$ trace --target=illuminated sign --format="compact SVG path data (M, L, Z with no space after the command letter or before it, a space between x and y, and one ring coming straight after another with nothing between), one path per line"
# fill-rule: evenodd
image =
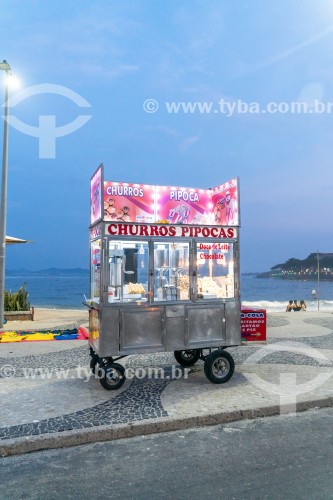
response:
M101 217L105 221L124 223L150 224L152 223L176 225L221 226L240 226L239 205L239 193L238 178L234 178L227 182L211 189L201 189L186 187L159 186L140 184L132 184L123 182L103 181L103 172L100 166L91 180L91 223L97 222Z
M146 237L172 237L209 238L230 239L237 238L237 229L233 227L206 226L170 225L157 224L159 225L112 223L107 225L107 233L113 236L126 236L137 237L141 236Z
M90 183L90 220L91 224L92 224L102 218L102 193L103 165L101 164L92 177Z

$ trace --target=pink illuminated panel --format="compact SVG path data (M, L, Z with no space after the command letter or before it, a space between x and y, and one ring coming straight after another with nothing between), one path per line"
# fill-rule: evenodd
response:
M117 182L104 182L104 220L115 222L146 223L197 225L238 226L240 222L239 211L239 200L238 177L211 189L203 189L167 186L158 186Z
M104 182L104 220L108 221L125 222L135 222L142 223L155 221L155 186L149 185L134 184L115 182Z
M156 186L156 221L163 220L167 221L171 224L212 224L211 218L212 204L209 190L204 190L191 188L175 187L166 187Z
M101 210L102 204L102 166L100 166L95 173L91 179L90 184L90 209L91 207L90 216L90 220L91 224L102 218L102 208Z
M238 194L238 185L237 178L235 178L221 185L216 187L211 190L212 198L212 206L213 224L232 226L239 225L239 217Z

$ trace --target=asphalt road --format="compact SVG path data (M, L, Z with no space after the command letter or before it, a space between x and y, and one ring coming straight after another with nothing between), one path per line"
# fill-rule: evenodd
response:
M333 408L305 412L294 416L283 416L236 422L231 424L88 445L68 449L52 450L15 457L0 458L0 499L84 499L88 498L151 499L205 499L215 496L231 499L333 499Z

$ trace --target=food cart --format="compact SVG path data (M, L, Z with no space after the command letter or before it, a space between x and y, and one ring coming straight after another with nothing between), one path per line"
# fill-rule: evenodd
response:
M225 348L241 345L240 311L239 216L239 182L237 177L212 189L200 189L145 185L104 181L104 168L102 164L91 178L90 273L90 298L85 302L89 308L89 341L92 371L100 370L100 382L105 389L118 389L125 382L125 369L117 360L129 355L173 351L177 362L183 366L191 366L199 359L203 360L205 376L212 382L218 384L227 382L234 373L234 360Z

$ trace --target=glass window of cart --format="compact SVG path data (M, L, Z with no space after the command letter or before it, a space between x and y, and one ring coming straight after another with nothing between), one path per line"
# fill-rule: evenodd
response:
M149 259L148 242L140 241L109 241L109 252L108 256L109 268L108 293L108 302L113 302L117 301L128 302L147 301L148 291L148 265Z
M90 274L91 284L90 296L92 300L98 301L100 294L100 275L101 253L101 238L91 242L91 270Z
M197 281L198 299L231 298L235 297L234 286L234 272L233 243L201 243L197 242L197 270L198 276Z
M190 296L189 271L189 243L175 242L170 243L166 242L154 242L154 301L164 301L189 300Z

